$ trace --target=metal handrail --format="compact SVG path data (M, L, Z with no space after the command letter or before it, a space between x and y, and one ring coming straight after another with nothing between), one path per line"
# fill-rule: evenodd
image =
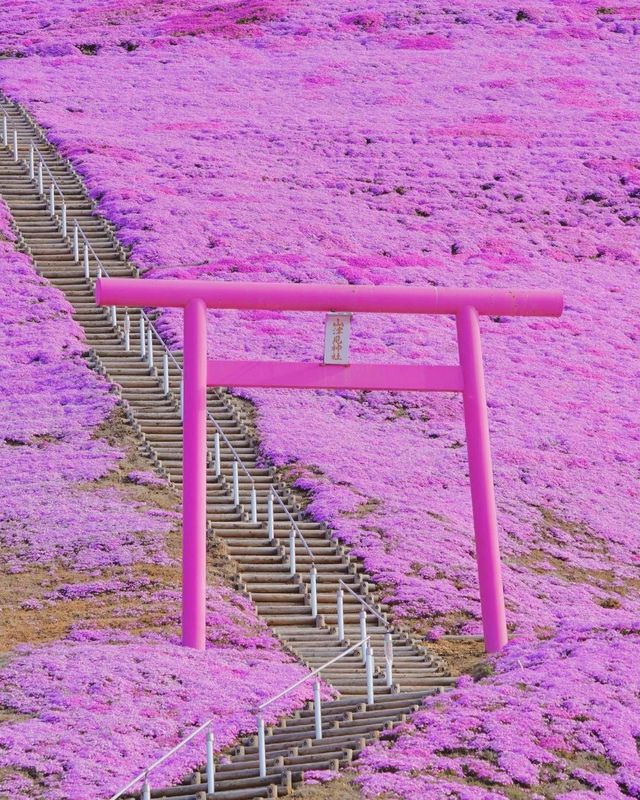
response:
M176 359L172 352L168 347L159 333L148 315L142 308L140 311L141 316L145 319L148 326L149 327L161 346L182 376L183 373L183 367Z
M322 671L366 644L370 642L370 636L368 635L357 643L351 646L324 664L303 677L287 688L268 700L263 702L257 708L257 712L261 713L270 705L286 695L307 681L319 675Z
M31 139L30 144L33 148L34 152L38 157L51 182L55 187L63 200L65 199L64 194L62 190L45 161L39 149L35 143Z
M253 477L223 430L211 413L207 410L207 417L213 425L240 468L250 481L251 488L255 490L255 482ZM173 363L182 379L184 373L183 366L179 363L173 354L145 311L141 309L140 313L146 324L160 345L163 351ZM109 277L103 267L106 277Z
M232 455L234 460L249 480L252 494L252 516L257 514L256 506L257 500L255 480L249 471L236 450L217 421L209 411L207 411L207 418L213 425L218 435L222 439ZM181 381L181 389L180 408L182 414L182 388L184 377L184 368L177 360L146 312L141 308L140 317L144 327L158 342L164 355L171 360L177 371ZM164 373L163 384L167 393L169 384L168 377L168 361L164 367ZM141 342L141 355L144 359L147 349L146 342ZM102 265L106 277L110 277ZM149 359L149 365L152 366L153 361Z
M267 776L266 744L264 710L273 703L286 695L307 681L314 679L313 695L314 725L315 738L318 742L323 739L322 706L320 676L322 671L351 653L358 648L362 648L366 673L366 688L367 702L370 706L375 702L374 687L374 658L370 640L370 636L365 635L359 642L349 647L344 651L273 697L265 701L256 708L256 713L258 729L258 770L261 779Z
M272 485L270 488L271 493L285 512L288 517L292 527L295 530L296 534L300 539L312 561L313 564L314 560L314 556L297 523L294 519L289 510L279 495L276 489Z
M390 623L377 611L359 595L347 584L340 578L339 583L340 587L345 589L354 597L369 611L380 620L387 629L391 629L392 627Z
M117 793L111 796L110 800L117 800L128 790L141 780L146 780L149 774L188 743L206 728L212 725L214 719L210 719L203 723L194 731L182 740L170 750L142 771L132 780L125 786L120 789Z
M107 278L110 278L110 276L88 239L78 220L73 218L74 229L77 229L92 256L95 260L98 266L99 273L103 275Z
M252 487L254 487L255 483L253 478L235 449L219 424L208 410L207 415L210 421L211 421L235 459L242 470L249 479L251 483Z

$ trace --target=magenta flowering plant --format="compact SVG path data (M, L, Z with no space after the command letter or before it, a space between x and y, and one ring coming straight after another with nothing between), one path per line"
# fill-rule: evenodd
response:
M166 536L176 525L176 514L133 501L117 488L94 484L116 466L123 453L95 435L96 428L115 407L108 382L90 370L81 357L85 349L82 334L61 294L38 277L29 259L16 251L6 207L0 203L0 360L2 387L0 394L0 537L3 579L19 593L21 573L38 570L31 586L40 596L16 600L18 619L13 626L40 619L44 628L69 613L74 620L64 638L48 641L53 635L37 631L41 645L21 645L5 656L0 674L0 704L4 710L0 735L0 793L17 799L38 796L75 800L91 795L109 796L203 720L213 717L217 746L222 748L256 725L252 711L256 704L301 677L306 670L285 654L247 599L221 584L210 587L207 612L208 650L199 654L179 646L180 587L162 588L158 574L179 575L167 550ZM204 749L193 746L171 761L155 779L169 782L204 760ZM306 684L272 708L272 719L310 696ZM133 471L128 481L158 487L167 483L150 471ZM12 635L8 624L10 611L3 608L3 637ZM29 626L13 635L28 640ZM55 575L75 576L71 584ZM44 574L48 590L38 584Z
M168 481L152 471L135 470L127 474L127 478L130 482L142 485L154 487L163 487L168 485Z
M640 683L637 654L640 643L640 629L635 615L609 629L595 630L587 625L576 625L534 648L530 643L511 644L496 666L496 674L481 684L463 677L455 690L446 696L428 699L410 723L399 727L367 750L358 763L359 781L367 798L388 792L408 800L435 800L444 796L459 800L467 798L560 797L573 800L603 796L614 800L640 796L638 740L639 731L637 694Z
M6 57L0 61L0 84L30 108L77 167L139 266L149 275L242 281L299 281L562 288L568 302L561 321L489 319L482 324L508 616L517 641L488 683L468 684L424 711L432 723L416 727L364 766L364 790L413 797L491 798L524 793L575 799L638 794L633 748L637 728L621 707L637 708L637 698L616 684L615 672L597 673L597 661L619 663L622 684L633 681L635 638L622 629L638 612L637 465L640 455L637 415L638 226L640 189L636 141L636 54L640 26L636 5L623 2L611 7L578 0L499 8L482 0L456 8L383 0L348 9L341 3L223 2L206 9L195 3L99 3L45 2L5 4L0 13ZM290 471L310 497L309 510L351 546L399 617L411 618L435 640L448 633L479 633L480 619L460 399L447 396L244 392L256 405L263 456ZM216 356L318 359L323 321L313 315L263 312L210 313L210 353ZM454 363L456 352L451 320L355 317L351 334L354 360ZM158 325L175 348L181 345L181 315L165 312ZM34 425L13 394L18 439ZM585 697L590 706L565 725L573 698ZM413 775L404 752L420 746L420 775ZM96 475L101 469L102 451L91 453ZM532 686L518 689L519 671ZM479 735L465 736L466 719ZM47 353L33 353L46 368Z

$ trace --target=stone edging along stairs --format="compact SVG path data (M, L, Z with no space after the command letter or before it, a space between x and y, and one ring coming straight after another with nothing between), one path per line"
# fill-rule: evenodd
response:
M336 593L340 579L386 619L385 613L372 596L366 574L323 525L308 518L302 512L293 492L261 461L238 402L227 392L210 390L207 407L249 470L258 492L258 523L249 522L249 478L240 477L240 505L234 505L230 490L232 455L222 446L222 475L218 478L212 465L207 473L209 537L217 537L237 571L237 588L246 593L284 646L301 661L314 670L360 639L360 602L347 591L344 601L346 643L337 642ZM74 308L74 319L84 328L92 366L106 375L117 387L127 414L138 435L141 449L177 488L182 484L181 420L176 398L180 388L177 369L170 372L170 392L165 395L157 371L140 357L139 311L131 310L131 351L125 351L122 332L94 301L93 280L85 278L82 265L74 260L69 239L62 239L59 219L50 217L46 201L28 175L28 141L35 141L45 162L66 197L68 220L77 219L95 252L111 276L137 276L116 238L113 226L97 215L80 177L47 140L45 134L22 108L0 96L0 110L18 132L19 162L8 148L0 146L0 193L10 209L21 248L31 255L39 273L62 291ZM387 688L383 670L375 670L375 704L366 704L365 671L357 651L322 673L339 694L339 699L323 704L323 739L315 740L313 712L308 708L267 729L267 778L259 778L255 736L243 740L217 768L215 797L221 800L284 796L311 769L336 769L349 762L365 743L415 709L426 695L442 691L453 682L443 661L413 640L409 634L393 626L395 685ZM269 543L266 526L266 503L270 485L275 485L309 544L318 570L318 618L313 620L307 589L311 559L302 551L297 556L297 575L290 576L286 548L290 526L284 509L275 512L275 540ZM207 792L199 772L180 785L152 792L153 797L195 798ZM382 665L385 628L375 614L366 614L376 663ZM214 431L210 429L207 436L212 447ZM162 359L158 348L155 364Z

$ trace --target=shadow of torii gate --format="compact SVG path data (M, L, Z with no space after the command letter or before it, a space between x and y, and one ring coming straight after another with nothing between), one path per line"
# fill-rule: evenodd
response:
M108 278L96 282L96 303L107 306L184 308L184 364L182 631L183 645L199 649L205 648L206 576L206 475L207 469L206 386L308 389L339 389L462 392L484 639L487 652L497 652L507 643L507 635L479 324L479 315L561 316L564 298L558 291L537 291L424 287L208 282L210 281ZM267 310L455 315L460 364L450 366L391 364L368 364L332 365L309 362L207 360L206 309Z

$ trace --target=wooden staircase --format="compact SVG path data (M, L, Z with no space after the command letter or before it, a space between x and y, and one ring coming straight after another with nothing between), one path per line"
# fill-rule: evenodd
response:
M339 643L336 632L336 593L342 580L377 613L365 613L375 659L375 704L366 705L365 672L360 653L356 651L322 673L337 691L340 699L323 705L324 738L315 741L313 713L309 708L281 721L280 725L267 731L268 778L258 778L256 743L248 738L227 754L229 762L218 766L216 798L251 798L283 796L311 769L335 769L349 762L369 740L413 710L426 695L442 691L453 683L444 663L396 625L391 628L394 648L394 685L385 685L383 645L387 628L376 614L386 618L385 610L376 601L367 575L324 525L305 516L291 488L279 480L273 468L263 466L239 402L228 393L210 389L207 408L244 463L252 479L240 472L240 505L233 503L231 488L233 454L222 444L220 476L209 464L207 510L211 536L220 540L237 571L237 588L250 596L258 611L286 647L312 669L317 668L360 639L360 601L347 590L344 597L345 641ZM141 450L178 489L182 483L182 428L179 409L179 370L170 368L170 392L165 395L157 370L163 356L159 344L154 343L154 368L140 357L140 311L131 310L130 351L125 350L121 314L114 328L108 310L95 306L92 279L86 280L82 265L74 260L70 241L62 239L59 219L50 217L47 204L28 175L28 144L32 138L67 199L68 220L78 219L91 245L111 277L138 275L116 238L114 228L97 214L82 181L69 162L62 160L33 120L19 107L0 97L0 114L7 114L10 128L18 131L19 159L16 163L10 148L0 146L0 192L11 211L21 247L32 256L38 272L61 290L74 309L74 318L85 330L91 364L117 385L128 416L139 437ZM301 547L298 551L296 575L290 575L288 552L290 521L286 511L276 506L273 542L267 537L267 497L274 485L311 549L317 570L318 617L312 617L308 588L311 559ZM197 772L186 784L151 792L154 797L197 797L207 789ZM257 490L258 520L250 523L249 510L251 481ZM215 429L211 425L207 435L212 449Z

